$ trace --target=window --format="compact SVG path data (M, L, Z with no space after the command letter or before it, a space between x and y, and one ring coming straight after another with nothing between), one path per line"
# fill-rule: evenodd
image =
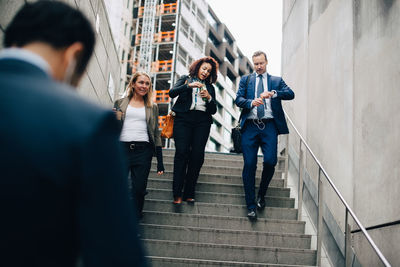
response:
M201 50L203 53L204 47L204 43L202 42L198 36L197 34L195 37L195 46Z
M222 115L223 117L223 108L221 104L217 103L217 110L221 117Z
M194 2L193 0L191 3L191 12L195 17L196 15L197 7Z
M204 27L205 27L205 17L201 11L199 10L198 9L197 15L197 19L200 24Z
M224 89L222 85L218 82L217 81L216 85L218 89L219 94L222 96L223 96Z
M195 39L195 32L192 30L190 30L189 33L189 40L193 43Z
M182 18L181 21L181 30L184 36L185 35L188 39L189 33L189 28L190 28L188 23Z
M218 26L217 22L214 18L211 13L208 13L207 19L211 27L215 29L217 32L218 30Z
M184 3L186 7L190 10L190 6L191 2L190 0L184 0Z
M180 47L179 46L178 53L178 61L180 61L185 67L187 64L186 60L187 58L187 52L183 49Z

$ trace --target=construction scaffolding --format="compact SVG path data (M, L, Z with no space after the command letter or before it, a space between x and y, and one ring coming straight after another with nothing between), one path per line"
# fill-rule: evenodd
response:
M141 39L140 47L139 64L138 70L143 71L150 74L152 63L152 48L154 36L155 20L156 10L157 4L157 0L146 0L144 4L143 19Z

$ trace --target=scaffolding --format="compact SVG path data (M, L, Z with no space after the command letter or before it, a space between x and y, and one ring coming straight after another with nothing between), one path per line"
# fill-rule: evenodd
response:
M139 65L138 69L145 72L150 73L152 62L152 49L154 34L156 9L157 5L157 0L146 0L144 4L142 31L141 37L140 50L139 61Z

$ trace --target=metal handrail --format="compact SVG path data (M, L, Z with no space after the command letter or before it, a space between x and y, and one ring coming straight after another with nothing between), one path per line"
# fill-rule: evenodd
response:
M334 184L332 180L303 137L298 130L291 119L288 115L284 109L284 112L287 120L291 125L300 139L299 162L299 189L298 210L298 214L301 214L301 210L302 194L302 183L303 185L302 177L301 164L303 156L303 153L301 148L303 144L311 155L314 160L317 164L319 168L318 177L318 216L317 249L317 262L318 266L320 265L321 255L321 242L323 203L321 172L324 174L326 179L333 189L341 201L344 205L346 209L345 218L345 258L346 266L348 266L349 261L348 257L350 253L349 246L350 239L349 235L351 234L350 226L348 224L348 213L352 216L354 220L363 233L366 238L384 265L390 267L390 264L376 245L366 230L350 207L342 195ZM288 149L289 143L289 139L287 136L286 145L286 161L288 161L289 153ZM285 180L288 176L287 171L288 173L287 163L285 165Z

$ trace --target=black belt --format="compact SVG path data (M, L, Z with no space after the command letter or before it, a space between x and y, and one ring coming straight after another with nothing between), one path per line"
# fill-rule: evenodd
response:
M122 142L126 147L132 150L137 150L135 149L141 150L139 149L144 149L150 146L150 143L148 142L132 141L130 142Z

